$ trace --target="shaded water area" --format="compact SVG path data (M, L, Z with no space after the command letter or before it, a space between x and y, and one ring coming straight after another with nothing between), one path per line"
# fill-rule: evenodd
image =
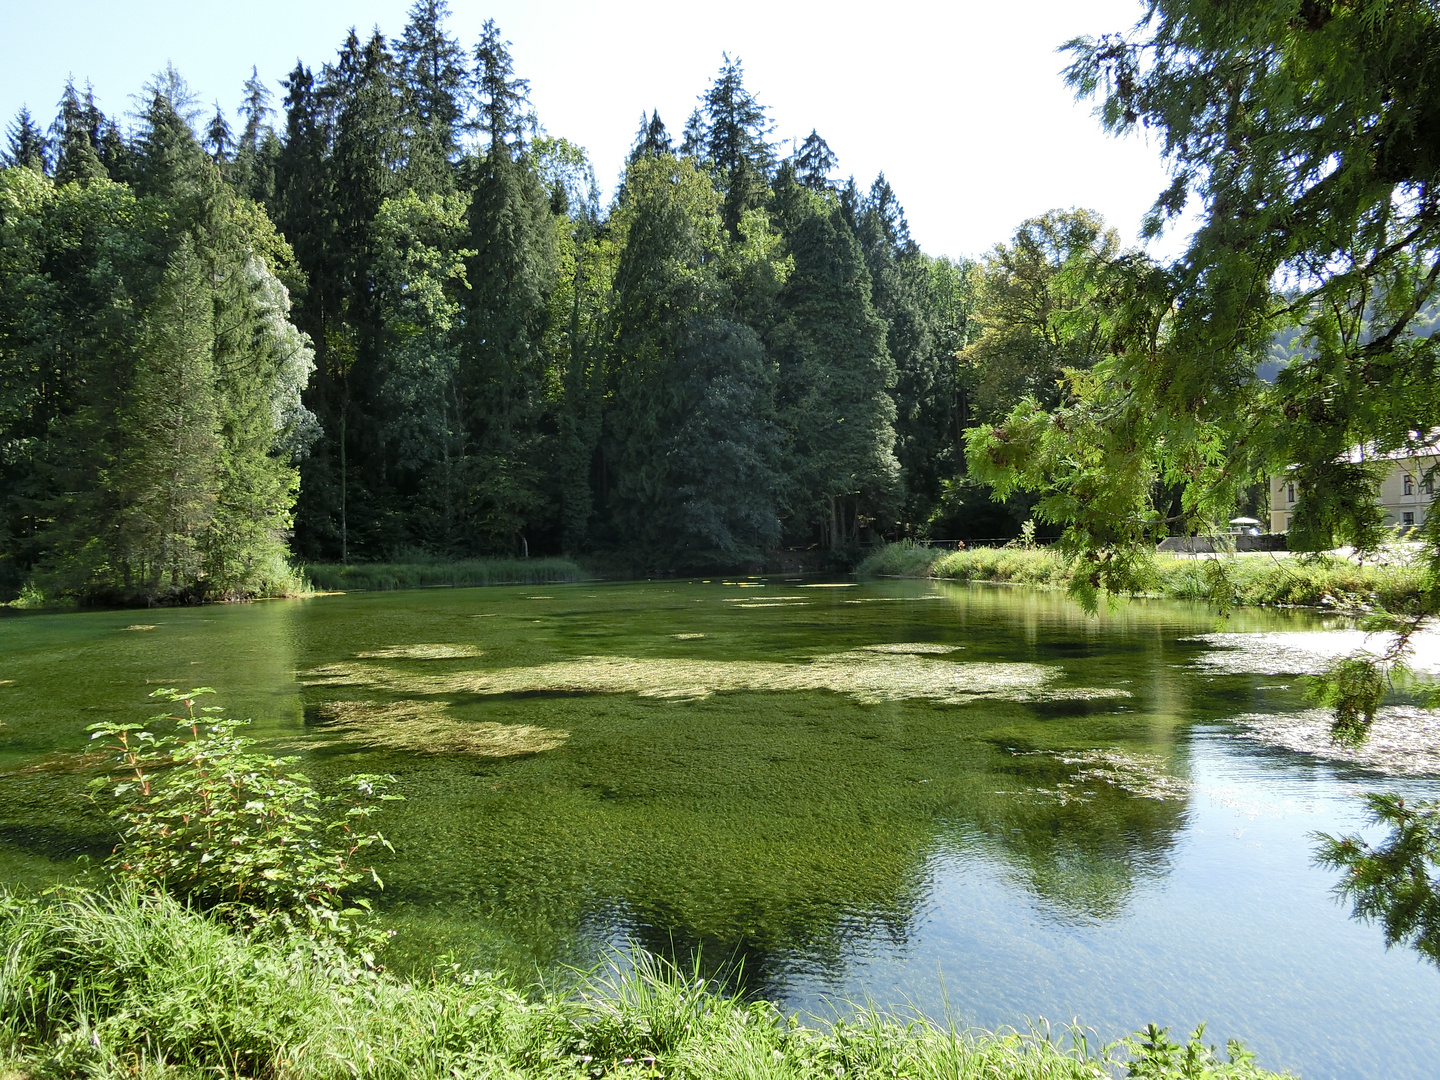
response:
M145 718L154 685L210 685L268 746L300 754L317 780L359 771L395 773L404 797L381 824L396 847L375 902L397 929L394 967L504 965L527 978L631 945L742 969L743 989L822 1016L852 1000L913 1007L983 1027L1077 1020L1108 1040L1152 1021L1184 1029L1206 1019L1208 1041L1243 1038L1266 1066L1314 1077L1429 1077L1440 1054L1440 972L1355 921L1329 896L1334 873L1311 866L1312 832L1359 829L1362 791L1439 795L1436 721L1397 701L1383 714L1377 744L1358 762L1335 759L1294 678L1357 640L1340 622L1301 612L1242 611L1223 622L1203 606L1136 601L1091 618L1056 593L980 585L820 583L775 578L371 593L198 609L12 616L0 623L0 881L34 888L71 873L77 855L103 856L113 841L103 817L81 797L97 762L85 754L87 723Z

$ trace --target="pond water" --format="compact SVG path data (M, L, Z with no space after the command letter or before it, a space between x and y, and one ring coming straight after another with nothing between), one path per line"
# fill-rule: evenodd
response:
M1242 1038L1266 1066L1312 1077L1430 1077L1440 1054L1440 972L1356 921L1330 895L1334 874L1312 866L1313 833L1362 829L1360 793L1381 789L1440 796L1437 721L1397 703L1386 710L1367 758L1337 759L1294 679L1357 639L1313 613L1245 611L1223 622L1203 606L1136 601L1090 618L1058 594L1006 587L717 580L373 593L193 609L13 616L0 623L0 882L35 887L69 874L77 856L107 852L111 834L82 794L97 763L84 755L87 723L145 718L154 685L207 685L268 744L302 754L313 777L391 771L407 801L387 811L382 827L395 846L377 902L398 930L393 965L491 965L542 974L632 945L735 968L746 990L822 1016L855 1000L915 1008L985 1027L1078 1021L1105 1041L1154 1021L1180 1030L1208 1020L1207 1041Z

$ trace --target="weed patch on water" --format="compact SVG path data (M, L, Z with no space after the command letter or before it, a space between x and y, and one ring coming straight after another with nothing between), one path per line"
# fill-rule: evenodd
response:
M1068 767L1077 767L1068 779L1052 787L1025 789L1025 793L1058 799L1061 805L1091 800L1102 786L1137 797L1159 801L1185 802L1193 788L1189 781L1170 773L1163 758L1157 755L1110 749L1093 749L1076 751L1030 751L1018 756L1042 756Z
M394 702L348 701L327 702L316 710L321 721L308 745L339 743L425 754L461 754L490 758L512 758L544 752L562 745L570 736L568 731L529 725L507 725L489 722L467 723L454 717L445 702L403 700Z
M1194 665L1209 672L1228 674L1279 674L1316 675L1326 670L1335 659L1369 648L1376 653L1383 652L1389 639L1387 634L1369 634L1360 630L1326 630L1320 631L1254 633L1216 633L1200 635L1184 640L1208 644L1213 650L1195 658ZM1417 674L1440 676L1440 632L1432 630L1416 634L1411 640L1412 652L1406 662L1409 669Z
M481 656L484 651L477 647L469 645L439 644L417 644L404 646L394 646L379 650L361 652L357 654L359 658L374 659L448 659L471 658Z
M1335 742L1332 732L1334 713L1324 708L1284 714L1244 714L1228 719L1243 729L1239 737L1266 745L1309 755L1318 759L1379 771L1389 775L1440 776L1440 714L1419 707L1394 706L1379 708L1365 743L1358 746Z
M720 692L794 692L828 690L867 704L912 699L959 705L982 698L1027 701L1128 697L1128 693L1120 689L1054 686L1060 669L1029 663L955 663L933 655L934 646L922 645L920 649L875 651L863 648L796 663L593 656L535 666L418 676L379 666L340 663L322 666L307 673L303 685L321 687L357 686L404 694L435 696L462 694L493 695L545 691L576 693L626 693L653 698L705 698Z

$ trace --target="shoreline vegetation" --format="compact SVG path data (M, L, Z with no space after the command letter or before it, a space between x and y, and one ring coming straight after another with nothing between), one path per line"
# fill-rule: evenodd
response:
M243 601L294 598L350 591L389 591L405 589L515 585L540 585L577 582L594 576L570 559L559 557L526 558L482 558L450 561L423 559L389 562L340 564L318 563L302 565L294 569L278 588L239 598ZM52 597L31 586L16 601L0 602L0 610L67 610L77 606L125 608L232 602L231 598L186 594L163 602L130 597L117 599L112 603L92 601L83 605L73 596Z
M1423 567L1396 562L1359 564L1331 556L1278 556L1267 554L1199 559L1156 554L1142 590L1122 595L1254 606L1283 606L1349 610L1381 605L1389 611L1404 611L1417 604L1425 587ZM903 578L1018 584L1065 589L1072 575L1064 557L1050 547L972 548L952 552L902 541L871 552L855 569L860 579Z
M0 895L0 1078L133 1075L158 1080L202 1075L322 1080L362 1077L722 1078L912 1077L920 1080L1100 1079L1107 1076L1265 1078L1277 1076L1254 1065L1253 1055L1231 1043L1227 1060L1202 1043L1203 1029L1184 1046L1155 1028L1098 1049L1081 1030L988 1033L866 1007L837 1022L808 1027L770 1003L733 996L700 971L642 953L631 961L618 955L564 989L523 988L499 975L442 965L426 979L405 980L299 935L271 939L235 930L168 896L122 887L101 891L68 888L39 899Z
M529 559L485 558L454 561L424 560L397 562L340 564L312 563L300 569L316 591L382 591L417 588L490 586L495 585L533 585L577 582L589 576L576 562L562 557L539 557Z

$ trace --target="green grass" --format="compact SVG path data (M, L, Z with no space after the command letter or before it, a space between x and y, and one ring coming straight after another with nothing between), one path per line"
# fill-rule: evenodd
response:
M568 559L551 557L528 559L479 559L449 562L423 562L343 564L308 564L302 569L315 588L324 591L374 591L418 588L548 584L579 581L585 576L580 567Z
M0 1076L270 1077L285 1080L436 1077L646 1077L832 1080L836 1077L909 1077L922 1080L1098 1079L1117 1074L1128 1054L1151 1077L1267 1077L1242 1054L1225 1064L1197 1045L1188 1070L1184 1050L1154 1036L1101 1050L1076 1037L1066 1043L1039 1033L975 1034L925 1020L864 1010L842 1023L818 1029L801 1026L766 1003L727 997L704 975L643 955L634 966L617 962L566 991L521 991L495 975L442 970L424 981L405 981L369 970L336 952L319 953L299 940L264 941L245 937L171 900L137 893L73 891L36 902L0 895Z
M1246 605L1349 606L1378 601L1391 610L1403 611L1416 605L1425 587L1425 571L1420 565L1358 565L1343 559L1261 555L1215 560L1179 558L1158 554L1153 561L1153 574L1142 593L1184 600L1215 601L1228 593L1216 576L1217 563L1223 570L1236 602ZM925 577L948 580L1002 582L1040 586L1066 586L1070 577L1064 559L1051 548L987 548L945 551L898 543L873 552L857 569L860 577Z

